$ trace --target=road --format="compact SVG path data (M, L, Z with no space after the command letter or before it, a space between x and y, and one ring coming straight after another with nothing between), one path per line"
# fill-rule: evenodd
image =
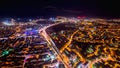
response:
M61 54L53 41L49 35L47 34L46 29L48 29L48 28L62 23L54 23L56 24L52 24L43 28L39 30L39 32L45 39L48 43L50 48L56 53L54 54L58 56L60 61L64 64L66 68L71 68L68 63L65 62L65 60L63 60L63 56Z
M79 30L76 30L70 37L69 41L60 49L61 54L64 50L66 48L70 45L74 36Z

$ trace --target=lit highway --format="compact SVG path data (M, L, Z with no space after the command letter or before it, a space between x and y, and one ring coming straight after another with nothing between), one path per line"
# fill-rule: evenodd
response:
M62 60L62 64L63 62L67 68L70 68L70 66L64 61L62 56L58 49L53 41L49 36L46 31L46 29L53 26L58 25L58 22L57 24L53 24L43 28L39 30L39 32L43 37L44 35L44 37L47 41L49 43L49 47L55 51L55 55L57 55L61 62ZM60 24L60 23L59 22L59 24Z

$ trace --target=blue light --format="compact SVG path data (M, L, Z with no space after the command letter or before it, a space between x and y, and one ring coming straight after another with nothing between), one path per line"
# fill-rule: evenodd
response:
M32 30L26 30L24 34L29 35L36 35L38 32L38 30L30 29Z
M7 26L14 25L8 20L4 20L6 21L2 22L4 25L9 25Z
M56 18L52 17L50 18L49 19L49 20L54 21L56 20L54 19Z
M29 19L29 22L33 21L31 20L33 19Z

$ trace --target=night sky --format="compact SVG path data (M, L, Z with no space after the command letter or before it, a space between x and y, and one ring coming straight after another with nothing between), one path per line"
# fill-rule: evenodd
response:
M78 16L76 15L81 16L79 15L84 16L102 17L120 17L120 10L119 12L120 7L119 2L114 1L116 0L111 1L107 0L108 1L102 0L104 1L100 0L0 0L0 16L8 16L25 17L42 16L56 16L60 15L65 16Z

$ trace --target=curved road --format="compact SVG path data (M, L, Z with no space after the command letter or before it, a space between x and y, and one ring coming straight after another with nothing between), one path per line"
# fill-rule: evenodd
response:
M60 24L62 23L54 23L56 24L52 24L48 26L46 26L39 30L40 35L42 35L48 43L50 48L55 52L55 55L57 55L59 60L65 65L65 68L71 68L69 64L64 61L66 60L63 60L63 57L60 52L51 38L47 33L46 30L47 29L50 27Z

